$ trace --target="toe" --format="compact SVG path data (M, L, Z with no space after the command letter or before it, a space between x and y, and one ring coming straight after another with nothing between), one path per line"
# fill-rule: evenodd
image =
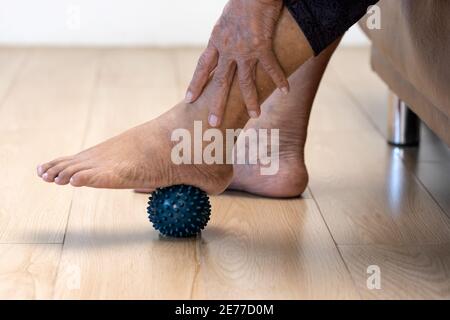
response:
M64 161L67 161L73 159L73 157L61 157L46 163L42 164L37 167L37 173L39 177L43 177L44 174L51 168L55 166Z
M56 177L54 181L56 184L61 185L67 185L72 177L74 175L78 172L84 170L89 169L89 168L88 164L82 163L84 164L78 164L70 165L60 172Z
M70 161L66 161L58 164L50 168L42 175L42 179L47 182L54 182L55 178L59 175L58 174L72 164L71 163Z
M44 173L44 169L43 165L38 165L37 168L37 173L38 177L42 177L43 173Z
M90 169L86 170L83 170L76 173L71 177L69 181L72 186L77 187L87 186L89 185L91 180L94 173L94 169Z

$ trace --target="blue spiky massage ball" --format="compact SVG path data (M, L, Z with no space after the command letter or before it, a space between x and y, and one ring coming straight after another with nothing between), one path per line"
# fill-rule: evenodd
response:
M191 237L197 235L207 224L209 220L211 211L211 207L208 195L203 191L196 187L185 185L177 185L168 187L156 189L150 196L147 211L149 215L149 219L152 223L155 229L159 231L162 235L181 238L184 237Z

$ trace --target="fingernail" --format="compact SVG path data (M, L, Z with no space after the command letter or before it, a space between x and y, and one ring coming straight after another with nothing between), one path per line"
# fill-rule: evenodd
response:
M281 90L286 96L289 92L289 89L286 87L282 87Z
M256 111L249 111L249 116L252 118L257 118L259 117L259 113Z
M219 119L216 115L212 114L211 114L208 119L209 124L211 127L215 127L218 126L219 120Z
M189 91L186 93L185 100L187 103L191 103L193 98L193 95L191 91Z

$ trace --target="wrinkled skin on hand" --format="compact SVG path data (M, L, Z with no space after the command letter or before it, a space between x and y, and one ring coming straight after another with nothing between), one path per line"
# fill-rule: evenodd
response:
M190 103L198 99L209 80L212 72L212 90L214 98L210 105L209 124L213 127L218 127L221 123L229 92L234 77L237 72L241 93L251 118L257 118L261 112L255 82L255 70L258 63L272 79L278 88L287 94L289 90L289 84L272 48L274 31L283 7L283 0L230 0L224 9L222 15L213 29L208 46L201 56L186 95L186 102Z

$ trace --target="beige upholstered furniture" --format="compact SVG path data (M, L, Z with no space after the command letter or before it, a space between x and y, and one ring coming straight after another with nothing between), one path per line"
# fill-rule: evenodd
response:
M381 29L368 30L365 17L359 23L372 41L372 66L374 70L387 84L398 99L395 104L391 105L390 115L391 141L398 144L413 142L415 130L415 114L431 128L450 147L450 0L381 0L378 5L381 9ZM408 112L408 106L413 113Z

